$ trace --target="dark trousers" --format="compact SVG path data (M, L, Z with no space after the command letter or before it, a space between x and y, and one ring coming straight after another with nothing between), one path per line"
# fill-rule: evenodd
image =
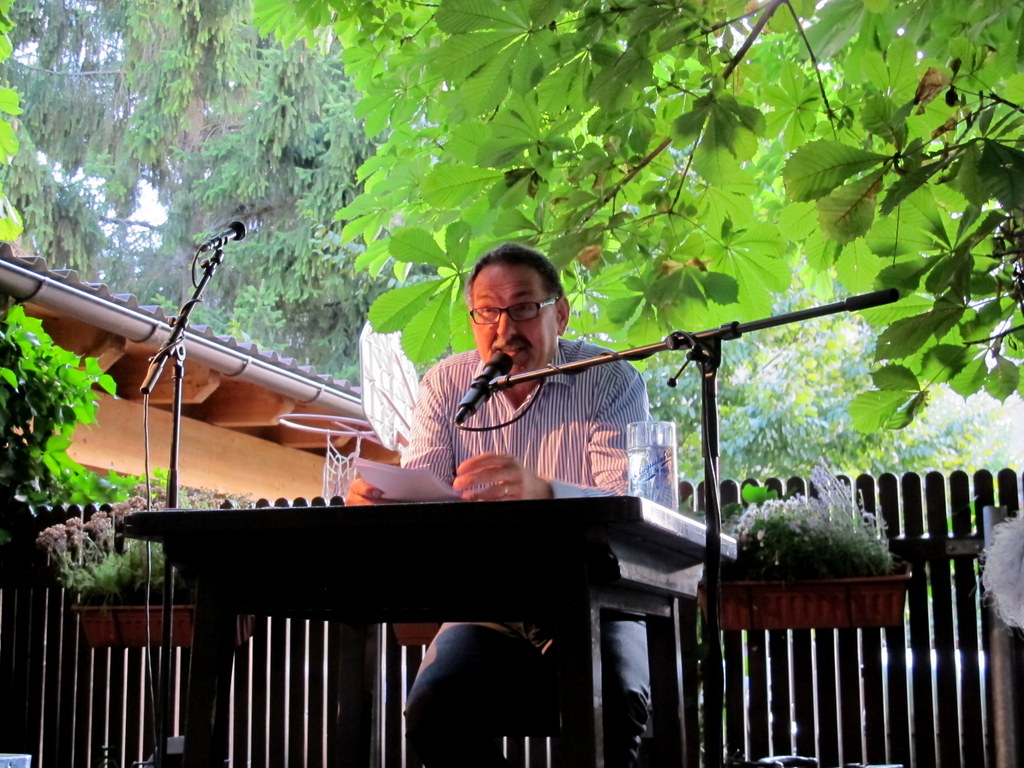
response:
M476 624L446 624L428 649L409 695L406 710L406 731L412 747L427 768L487 768L507 765L500 747L499 736L557 734L558 716L557 673L553 654L558 652L557 639L551 652L543 653L525 638ZM605 763L608 768L631 768L636 765L640 741L645 729L650 703L650 687L645 624L638 621L602 621L602 688L604 711Z

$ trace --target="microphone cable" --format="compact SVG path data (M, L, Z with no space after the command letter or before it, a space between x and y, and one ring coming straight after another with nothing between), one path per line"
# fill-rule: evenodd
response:
M494 425L479 427L470 427L463 424L458 424L453 421L454 426L461 430L469 432L485 432L507 427L515 423L524 417L531 411L540 396L546 380L542 378L539 382L538 388L533 394L526 406L521 412L505 422Z

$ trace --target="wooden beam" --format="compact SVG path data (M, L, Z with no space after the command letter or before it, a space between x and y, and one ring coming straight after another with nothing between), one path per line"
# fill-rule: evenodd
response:
M280 416L292 411L295 406L295 400L251 383L234 380L224 377L221 386L192 411L191 415L218 426L229 427L250 427L275 425Z
M150 357L139 355L130 355L117 362L109 372L117 380L119 397L132 400L140 400L144 397L139 390L145 380L150 364ZM185 375L182 388L182 404L191 404L204 402L219 386L222 378L220 373L193 361L186 360ZM174 375L172 362L168 361L150 396L150 403L157 405L170 405L173 401Z
M237 432L186 418L182 421L179 467L179 484L183 487L207 488L235 494L246 494L254 498L312 498L322 492L323 457L308 452L291 449ZM102 472L112 469L129 474L144 474L145 441L142 403L102 395L96 424L77 427L69 455L83 465ZM150 448L151 466L167 468L169 461L171 426L171 414L160 409L150 408Z
M126 354L126 341L124 337L69 317L42 312L38 308L34 308L32 314L42 320L44 329L57 345L80 356L97 358L99 364L105 372Z

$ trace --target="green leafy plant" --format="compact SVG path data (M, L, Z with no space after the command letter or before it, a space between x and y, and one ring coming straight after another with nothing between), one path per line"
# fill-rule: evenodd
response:
M44 331L40 320L27 316L20 305L15 305L0 320L0 545L10 541L17 522L34 517L39 506L91 502L97 503L124 498L123 485L114 474L104 477L91 473L67 455L75 426L95 422L96 402L93 387L97 386L113 395L115 390L114 380L103 372L95 358L82 358L57 346Z
M795 495L780 499L774 491L752 486L744 488L743 499L749 505L726 526L737 539L737 560L723 567L723 580L796 580L880 576L892 573L895 567L880 520L864 510L854 499L848 487L821 464L812 471L811 480L818 496Z

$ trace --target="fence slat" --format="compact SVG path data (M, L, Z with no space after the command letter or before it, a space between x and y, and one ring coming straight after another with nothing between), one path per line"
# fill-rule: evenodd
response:
M928 607L929 565L923 557L913 561L914 571L908 590L908 600L910 607L911 688L915 735L916 759L926 765L936 765L934 714L937 708L933 695L931 661L931 631ZM906 539L923 541L926 531L922 498L922 485L919 476L906 474L901 481L905 531Z
M699 707L700 697L699 656L701 649L699 638L701 623L699 606L696 599L679 600L679 633L681 640L681 651L683 682L683 726L686 768L700 768L700 726ZM723 685L727 685L727 681L723 679Z
M308 687L307 700L308 714L306 719L307 742L306 746L307 754L306 763L310 765L326 765L327 755L325 751L324 735L327 729L322 729L317 725L326 722L327 714L326 706L327 682L323 663L316 664L314 660L328 660L326 653L325 626L324 622L310 621L305 623L307 627L308 657L309 662L307 683Z
M306 675L289 674L284 684L288 726L286 747L287 765L301 765L305 763L306 742L308 734L305 713L307 705L307 683L310 676L307 671ZM307 622L297 619L292 619L287 622L286 628L287 646L286 651L288 670L304 669L307 656L306 640Z
M252 717L251 704L252 700L250 679L252 671L252 638L237 649L234 658L232 685L232 700L231 751L235 764L245 766L250 764L251 747L250 732L250 725ZM263 632L265 619L258 617L254 620L253 633Z
M860 629L860 642L862 663L861 680L863 689L864 737L865 748L864 761L871 763L885 763L887 759L885 706L881 630L872 628Z
M863 756L862 736L863 708L861 700L861 684L859 654L858 630L853 628L844 628L837 631L839 694L837 700L839 708L840 736L843 763L861 763Z
M793 694L796 729L795 740L796 754L810 756L817 753L817 733L814 691L814 667L812 637L810 629L792 631L792 646L794 687Z
M749 745L749 754L756 760L771 754L769 729L768 674L768 657L765 631L751 630L746 633L747 670L749 691L749 701L747 711L747 719L751 727L748 735Z
M980 636L981 626L979 597L980 591L978 563L975 556L963 556L953 558L954 600L954 614L956 623L960 665L959 679L961 696L961 740L962 760L965 765L971 765L973 755L984 755L984 724L982 708L982 670L979 657L981 646ZM959 540L978 539L982 537L982 530L975 528L971 505L970 480L965 472L953 472L949 479L951 526L954 538Z
M789 642L788 631L768 631L768 650L770 661L770 676L769 680L771 723L771 754L792 754L792 723L790 677Z
M252 705L251 731L252 747L250 754L249 768L267 768L268 764L272 766L280 764L268 758L268 750L269 740L265 724L270 722L271 708L268 701L271 683L270 673L268 668L273 631L274 619L260 618L258 622L258 629L253 638L253 658L252 681L250 693Z
M747 755L746 734L748 726L748 718L746 709L745 686L746 670L743 633L739 631L724 631L722 645L724 666L724 702L744 702L744 706L725 707L724 717L725 723L725 737L726 750L729 756L737 755L742 756Z
M839 765L838 703L837 664L835 645L835 630L815 630L814 645L819 728L818 737L818 752L819 762L824 765Z

